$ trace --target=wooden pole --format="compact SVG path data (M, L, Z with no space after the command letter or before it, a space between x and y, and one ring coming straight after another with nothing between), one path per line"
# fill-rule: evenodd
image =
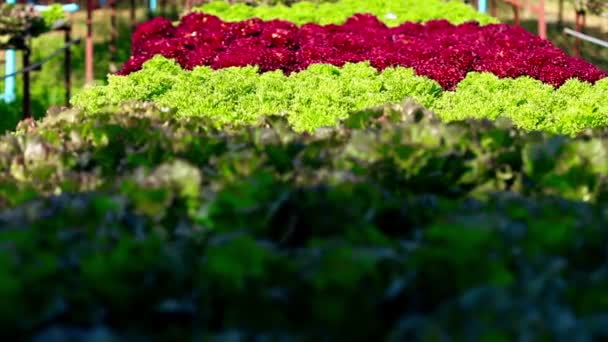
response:
M538 19L538 28L539 36L543 39L547 39L547 27L546 23L545 4L545 0L539 0L539 4L537 9Z
M584 26L584 19L585 13L583 10L579 10L576 12L575 27L576 32L578 32L582 33ZM576 57L580 57L581 53L580 52L580 46L581 40L577 37L575 37L574 48L573 55Z
M519 11L519 7L516 5L512 5L513 10L514 14L514 25L516 26L520 26Z
M178 2L177 0L174 0L170 2L171 4L171 10L170 15L172 16L177 14L179 18L179 13Z
M23 120L31 117L31 107L30 84L30 72L27 68L30 63L30 52L29 43L26 43L25 49L23 51L23 67L25 70L23 73Z
M71 94L71 48L69 47L65 50L64 63L64 75L65 97L65 107L69 106L70 102ZM71 43L71 26L68 26L65 30L64 40L66 45Z
M134 0L130 0L130 17L131 31L134 32L136 27L136 1Z
M116 6L117 8L116 0L109 0L110 10L110 19L111 23L110 42L109 46L110 54L110 71L114 73L116 68L115 63L117 60L117 42L118 38L117 17L117 13Z
M166 16L166 0L160 0L160 15L162 16Z
M92 85L94 76L93 73L93 42L92 31L93 29L92 24L93 18L92 14L93 10L93 0L87 0L87 12L86 25L87 27L85 49L85 81L87 85Z

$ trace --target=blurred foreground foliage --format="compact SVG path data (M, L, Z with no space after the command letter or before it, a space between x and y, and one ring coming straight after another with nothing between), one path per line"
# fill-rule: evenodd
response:
M357 112L337 126L306 134L296 134L282 116L264 117L257 125L216 128L205 118L178 118L169 110L135 102L93 116L74 110L53 110L41 122L23 121L15 132L0 137L0 334L46 340L180 340L210 338L267 338L275 340L382 339L395 341L452 338L458 340L567 340L588 341L608 337L608 271L605 254L608 243L607 131L589 131L574 139L514 129L509 122L467 121L444 123L412 101Z

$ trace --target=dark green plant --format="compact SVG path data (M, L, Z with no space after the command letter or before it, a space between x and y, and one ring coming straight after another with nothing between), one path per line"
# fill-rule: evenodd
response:
M444 124L420 106L410 102L360 111L336 127L321 129L312 134L296 134L281 117L267 117L254 126L230 126L218 131L204 118L176 119L173 113L148 105L132 104L91 116L75 110L51 112L42 122L22 122L15 133L0 137L0 235L0 332L8 336L87 340L95 336L115 340L183 340L213 338L260 338L302 340L432 340L443 337L464 340L593 340L606 338L605 295L608 285L604 247L608 243L606 195L606 131L589 132L575 139L518 131L507 122L467 121Z

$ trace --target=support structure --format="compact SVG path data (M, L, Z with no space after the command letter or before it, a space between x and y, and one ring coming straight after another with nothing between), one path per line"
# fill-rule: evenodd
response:
M136 5L135 0L130 0L130 20L131 30L133 33L136 27Z
M92 17L93 9L93 0L87 0L86 5L87 9L86 24L85 54L85 83L90 86L93 82L94 77L93 70L93 15Z
M515 25L520 25L519 13L521 9L526 9L536 14L538 18L538 34L542 39L547 39L547 28L545 10L545 0L538 0L536 5L532 4L529 0L502 0L511 5L514 11Z
M10 76L4 80L4 92L2 96L3 101L7 103L13 103L16 99L16 95L15 91L16 85L16 76ZM16 52L13 48L6 51L5 58L5 75L13 75L16 70ZM17 2L14 0L7 0L6 2L9 4L14 4Z
M7 103L13 103L16 99L16 74L17 68L16 53L16 49L10 49L5 52L5 75L9 76L4 78L4 93L0 95L0 99ZM78 9L78 5L74 3L62 5L64 11L70 13L76 12ZM66 58L69 63L66 62L66 77L69 77L70 71L67 66L70 66L71 53L68 48L66 51ZM35 5L34 9L40 12L47 10L49 6L43 5ZM66 42L71 41L70 29L61 28L66 32ZM70 87L71 83L68 79L66 82L66 98L70 93ZM29 72L23 72L24 82L25 83L29 83ZM29 97L25 90L25 84L24 85L24 109L26 108L25 103L25 97ZM14 4L18 2L15 0L7 0L7 4ZM29 61L30 56L24 56L24 63L26 59ZM23 54L30 53L28 49ZM24 65L24 69L29 63ZM27 88L29 93L29 85Z
M148 14L151 18L152 17L156 14L157 10L157 0L149 0L148 7Z
M109 0L110 14L111 27L110 36L110 42L109 46L110 54L110 72L116 72L117 55L118 33L117 8L117 0Z
M483 13L487 13L487 9L488 5L487 0L478 0L478 8L479 12Z
M64 52L64 69L65 105L68 106L71 94L71 46L79 42L79 40L72 41L71 36L71 27L68 22L63 22L53 27L52 31L63 31L65 45L41 60L32 64L31 59L31 37L27 36L19 37L7 52L8 57L5 61L5 65L6 75L2 78L5 82L5 92L2 96L5 102L14 102L16 99L15 88L17 75L22 75L22 118L30 118L33 114L31 108L31 72L39 70L43 64L60 54ZM22 51L22 69L17 70L16 65L16 54L17 50ZM73 12L79 9L76 4L63 5L65 12ZM40 12L47 10L49 6L37 5L33 7Z
M563 32L574 37L578 39L586 41L603 47L608 48L608 41L599 39L571 29L567 28L565 28Z
M584 10L577 10L576 12L575 23L575 29L577 33L582 33L586 25L586 14ZM574 56L579 57L581 56L580 48L580 44L581 42L580 37L575 36L574 34L575 39L573 52Z
M94 53L93 30L93 14L97 5L103 7L108 6L110 11L111 31L109 48L111 55L111 70L117 59L118 27L117 10L118 0L98 0L98 2L91 0L86 0L86 28L85 51L85 85L92 85L94 81ZM130 12L129 14L131 27L134 31L136 24L136 11L137 5L135 0L130 0ZM148 14L152 16L157 13L157 0L148 0Z
M581 41L583 41L597 45L608 49L608 41L595 37L589 35L584 33L586 24L587 12L584 8L576 9L575 26L575 30L568 28L569 27L564 28L564 34L574 37L573 55L577 57L581 57Z
M23 95L22 102L23 100L22 109L23 119L32 117L31 108L30 80L30 71L26 70L23 74ZM23 53L23 64L24 68L30 65L30 56L31 52L30 48L27 43Z
M69 106L71 97L71 49L67 48L65 51L64 60L64 79L65 95L64 102L66 107ZM65 45L70 44L72 40L71 35L71 27L66 27L64 35L64 41Z
M538 21L538 34L542 39L547 39L547 27L545 9L545 0L529 1L531 0L501 0L512 7L514 16L514 23L517 27L521 24L520 19L520 9L526 9L537 15ZM478 0L477 3L479 12L486 13L488 9L488 0ZM491 12L493 16L496 16L496 0L491 0Z

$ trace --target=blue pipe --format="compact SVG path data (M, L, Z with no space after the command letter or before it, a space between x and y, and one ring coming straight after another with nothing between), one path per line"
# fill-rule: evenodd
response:
M16 95L15 91L16 87L16 76L11 76L4 79L4 93L2 96L2 100L6 103L13 103L16 99ZM13 74L16 70L16 52L14 49L6 50L5 59L5 75Z
M155 14L157 10L157 0L149 0L149 7L150 13L151 13Z
M16 95L15 91L16 87L15 82L16 79L14 75L4 80L4 92L2 96L2 100L6 103L13 103L16 99ZM9 75L15 73L16 69L16 53L14 49L10 49L6 51L5 58L5 75ZM6 2L9 4L15 4L16 0L7 0Z
M72 3L68 4L66 4L62 5L64 12L71 13L75 12L79 10L79 8L78 4ZM36 11L41 12L45 11L51 6L41 5L35 5L34 7Z
M487 13L487 0L479 0L478 3L478 8L479 12L483 13Z

